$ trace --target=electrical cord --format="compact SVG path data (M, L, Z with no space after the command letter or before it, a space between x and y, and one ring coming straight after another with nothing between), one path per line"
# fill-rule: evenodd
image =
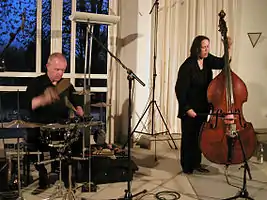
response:
M155 197L157 198L155 199L162 200L176 200L180 199L181 195L177 192L173 191L162 191L157 193L156 193Z
M152 193L147 193L138 198L137 200L141 200L145 197L149 196L153 196L156 198L154 199L161 200L177 200L181 198L181 196L178 192L165 190L163 191L157 192L156 194Z
M241 189L243 188L237 186L230 183L228 176L228 167L230 166L226 166L225 169L224 174L228 185L229 185L236 188Z

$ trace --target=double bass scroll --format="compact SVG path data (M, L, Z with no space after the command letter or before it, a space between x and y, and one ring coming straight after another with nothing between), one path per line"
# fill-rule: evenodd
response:
M225 15L224 11L219 12L219 31L221 34L224 47L224 69L210 82L207 92L208 102L214 106L208 122L203 123L200 133L200 147L203 154L209 161L218 164L239 164L244 162L244 157L241 145L242 145L245 152L246 160L251 158L257 146L257 140L252 123L246 121L243 115L242 105L247 101L248 93L245 83L232 71L230 67L228 47L227 27L224 19Z

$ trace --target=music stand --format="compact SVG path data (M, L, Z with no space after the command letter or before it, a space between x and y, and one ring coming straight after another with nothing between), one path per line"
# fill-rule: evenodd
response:
M113 25L119 22L120 18L119 16L90 13L84 12L77 12L79 11L72 13L73 14L68 17L72 21L83 23L87 23L86 34L85 60L84 71L84 88L83 86L84 94L84 109L86 109L86 104L89 105L87 109L88 113L90 113L90 96L91 90L90 86L91 72L91 65L92 43L94 25L96 24L109 25ZM88 152L89 158L88 156L89 166L89 181L88 179L89 187L89 193L91 189L91 141L90 137L91 133L90 132L88 141L89 143ZM82 154L84 160L85 154L84 156L85 148L85 126L83 129L83 147ZM88 67L88 86L86 82L87 74L87 65ZM90 44L88 46L88 40L90 40ZM88 98L86 97L88 94Z

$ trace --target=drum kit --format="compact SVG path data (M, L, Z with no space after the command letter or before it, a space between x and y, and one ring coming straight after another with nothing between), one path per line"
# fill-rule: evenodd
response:
M24 199L22 195L21 184L21 165L20 161L22 155L34 154L38 156L37 165L51 163L55 161L59 161L59 180L57 185L56 190L53 194L49 199L57 198L63 196L63 199L75 199L74 194L72 188L71 179L72 173L71 164L69 164L69 187L64 195L63 192L63 183L61 179L61 162L63 159L84 160L89 160L89 183L91 180L90 165L91 167L90 155L93 155L90 153L91 143L89 138L89 144L90 145L85 145L85 141L88 141L88 138L85 137L85 133L88 129L91 136L91 127L103 127L104 123L101 121L95 121L91 115L90 117L77 117L71 118L66 121L61 123L41 124L23 121L24 120L14 120L10 122L2 122L1 127L0 138L17 138L17 151L9 154L17 157L17 177L18 199ZM59 155L56 159L52 159L43 161L40 161L41 152L28 152L21 150L20 145L20 138L25 138L28 129L33 129L38 127L40 130L40 140L42 144L44 144L50 148L55 148ZM82 152L80 157L71 157L71 153L70 146L81 138L82 140ZM108 106L107 104L103 103L91 104L91 106L101 108ZM9 133L13 132L12 137ZM85 155L88 151L89 156Z

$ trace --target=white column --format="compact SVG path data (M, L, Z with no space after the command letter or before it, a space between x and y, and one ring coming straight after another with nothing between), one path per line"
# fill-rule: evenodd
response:
M152 15L148 14L152 6L152 1L148 0L124 0L119 2L119 14L121 18L119 25L117 41L117 54L121 61L137 75L146 85L143 87L134 79L132 102L133 100L132 115L132 129L136 124L136 123L143 112L149 100L150 83L151 55L151 23ZM116 109L115 124L115 134L119 134L119 140L123 141L127 138L128 118L128 94L129 90L126 70L119 66L118 67L116 78L117 83L116 88L116 105L111 105Z
M52 0L51 3L51 48L50 46L51 52L49 53L58 52L62 52L62 20L63 4L63 0Z
M134 107L132 128L134 128L144 111L147 106L152 99L152 81L151 77L152 73L151 69L152 69L151 65L153 65L153 52L152 48L153 42L152 24L154 21L154 17L153 13L155 12L155 7L151 14L149 14L153 4L153 2L148 0L144 1L145 0L138 0L137 27L137 45L136 72L137 76L146 84L145 87L141 86L138 82L135 82L135 86ZM151 117L148 110L143 118L141 122L138 126L137 130L143 130L141 129L147 120L147 117L149 117L148 122ZM150 91L151 93L151 99L150 96Z
M42 53L41 49L42 50L41 42L42 40L42 8L42 0L36 0L37 4L37 8L36 17L37 18L36 23L36 55L36 72L39 73L41 72L41 67Z
M71 78L71 82L74 86L75 84L75 80L74 76L75 72L75 59L76 43L76 23L75 21L71 21L71 41L70 58L70 71L71 75L74 75ZM76 0L72 0L72 14L76 12Z

